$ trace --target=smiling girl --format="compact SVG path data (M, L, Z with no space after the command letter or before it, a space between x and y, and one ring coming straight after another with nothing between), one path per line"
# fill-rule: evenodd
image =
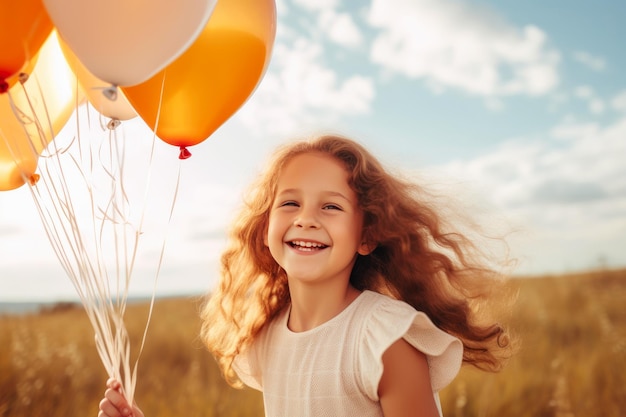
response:
M479 304L489 299L484 289L499 281L498 274L476 260L474 244L463 235L446 229L438 211L420 198L420 187L390 174L364 147L348 138L325 136L311 140L296 142L282 147L252 190L230 233L230 245L222 257L222 276L216 291L209 297L202 313L202 338L219 363L228 382L238 387L243 383L263 392L266 417L347 416L415 416L430 417L442 415L437 393L453 380L463 362L488 371L498 371L512 348L503 326L483 319ZM101 406L109 417L124 409L131 414L113 381Z

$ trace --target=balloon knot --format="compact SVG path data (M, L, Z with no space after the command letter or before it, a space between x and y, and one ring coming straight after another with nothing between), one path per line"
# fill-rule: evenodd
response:
M110 130L115 130L121 123L121 121L119 119L113 118L108 122L107 127Z
M29 79L29 74L24 72L20 73L18 78L20 83L23 84Z
M28 178L28 182L30 186L35 186L39 180L40 179L40 175L35 173Z
M9 85L7 81L3 79L0 79L0 94L5 93L9 90Z
M118 96L118 90L116 85L112 85L108 87L107 87L102 90L103 95L108 99L112 101L116 100Z
M193 155L189 152L189 150L184 146L180 146L180 150L179 159L183 160L186 159L187 159Z

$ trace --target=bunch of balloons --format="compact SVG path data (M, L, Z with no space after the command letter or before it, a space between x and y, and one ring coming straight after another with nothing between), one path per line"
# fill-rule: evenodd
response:
M190 157L187 147L203 142L240 108L255 90L267 69L276 32L276 13L274 0L109 0L105 2L90 0L9 0L4 2L0 22L0 191L15 189L26 183L37 183L37 159L67 122L75 109L85 98L102 115L118 121L140 116L161 140L180 148L180 159Z
M125 141L114 133L121 122L139 116L151 128L157 138L180 148L179 158L184 159L190 156L188 148L205 140L239 109L255 90L267 69L276 32L275 0L5 0L0 15L0 191L13 189L28 184L52 247L76 289L94 329L96 346L109 375L121 381L124 394L132 404L138 366L130 367L130 340L123 321L129 284L142 234L142 215L137 223L129 221L130 199L124 184ZM66 149L58 145L57 135L85 100L106 119L111 139L102 142L78 139Z

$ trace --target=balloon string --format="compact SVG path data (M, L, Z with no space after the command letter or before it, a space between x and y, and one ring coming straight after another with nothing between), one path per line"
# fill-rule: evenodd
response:
M78 134L72 141L76 145L60 151L58 140L47 139L41 124L50 124L50 120L38 120L36 115L32 116L39 136L31 138L49 144L50 154L40 163L41 181L36 183L37 174L33 175L30 190L52 248L76 290L94 330L96 347L107 373L122 382L124 396L132 403L136 384L138 363L144 347L156 297L157 278L160 272L165 250L166 242L164 238L154 284L148 317L137 357L131 370L130 340L123 319L146 208L148 204L146 186L146 196L141 213L141 221L134 234L130 234L128 228L130 224L127 211L130 204L124 185L125 141L117 140L119 122L108 123L109 140L101 145L97 153L92 138L82 138L79 105L77 101L76 106L76 126ZM104 256L105 238L112 238L116 284L112 292L107 261ZM171 222L180 182L180 169L167 224ZM156 135L153 139L148 172L148 184L153 163ZM99 204L95 194L103 191L107 193L104 204ZM83 206L89 211L87 215L88 224L80 223ZM81 205L83 200L76 197L86 198L88 205ZM62 161L62 157L68 158L69 166ZM79 175L71 175L70 170L77 171ZM104 175L107 181L101 181L100 173ZM96 187L95 178L100 178Z
M161 269L165 251L167 238L164 237L157 266L152 293L148 316L138 354L134 364L133 375L136 375L139 360L144 348L151 319L156 296L157 284ZM181 175L181 168L179 163L178 172L175 189L170 208L169 215L166 226L166 235L172 220L180 185ZM132 405L132 396L129 400Z
M130 217L130 201L124 182L126 160L133 158L126 154L125 140L118 139L120 121L113 119L106 124L91 123L88 103L82 107L78 97L76 103L76 134L69 145L61 144L52 132L49 138L44 127L53 132L52 124L44 102L45 118L39 119L31 102L31 97L27 96L30 111L15 109L22 124L33 123L37 132L30 137L32 149L35 143L49 146L40 160L39 174L33 174L28 181L34 202L50 244L63 269L73 285L94 330L96 349L108 374L121 382L123 395L132 403L136 386L138 365L145 345L155 303L158 277L161 271L166 245L166 235L163 240L157 266L148 315L137 355L132 367L130 339L124 320L131 277L134 271L145 213L148 206L148 192L155 151L156 132L153 137L146 180L147 184L139 224L133 228ZM85 127L82 108L86 109L88 132L99 127L102 132L108 132L108 140L102 140L100 145L81 130ZM178 195L181 178L181 168L179 164L177 181L166 225L170 226ZM39 93L43 97L41 87L37 81Z
M129 341L124 329L120 327L120 321L114 311L109 311L108 316L106 299L110 297L110 293L99 278L102 271L98 272L87 255L87 250L78 224L66 178L59 159L60 153L55 151L52 157L46 160L42 170L46 173L43 187L30 188L44 224L44 228L61 263L75 287L96 333L97 348L103 363L110 374L119 375L120 363L129 360L121 355L124 350L119 347ZM45 197L40 191L47 191L50 205L53 211L48 210L43 201ZM112 321L116 328L115 337L112 337ZM56 174L60 179L57 185L52 179ZM51 173L50 165L54 163L56 172ZM75 260L74 266L71 259Z
M139 350L134 364L132 373L125 386L124 394L129 403L132 405L136 382L139 360L143 352L154 308L158 279L161 269L165 251L167 238L167 231L171 223L179 189L181 175L179 167L175 189L166 226L166 230L161 249L156 271L150 304L147 318ZM149 158L149 167L146 180L147 184L146 191L141 217L138 230L140 231L143 225L145 212L148 205L148 191L150 188L152 168L155 152L155 146L157 142L156 127L153 131L151 151ZM165 81L165 72L164 72L161 89L161 95L157 115L157 127L160 115L163 92ZM130 265L133 265L137 247L136 248Z

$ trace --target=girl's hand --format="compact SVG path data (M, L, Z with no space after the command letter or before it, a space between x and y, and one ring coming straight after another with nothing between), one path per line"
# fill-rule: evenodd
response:
M98 417L144 417L143 412L135 405L131 408L121 392L121 386L120 382L114 379L109 379L107 382L107 389L102 400L99 405L99 410Z

